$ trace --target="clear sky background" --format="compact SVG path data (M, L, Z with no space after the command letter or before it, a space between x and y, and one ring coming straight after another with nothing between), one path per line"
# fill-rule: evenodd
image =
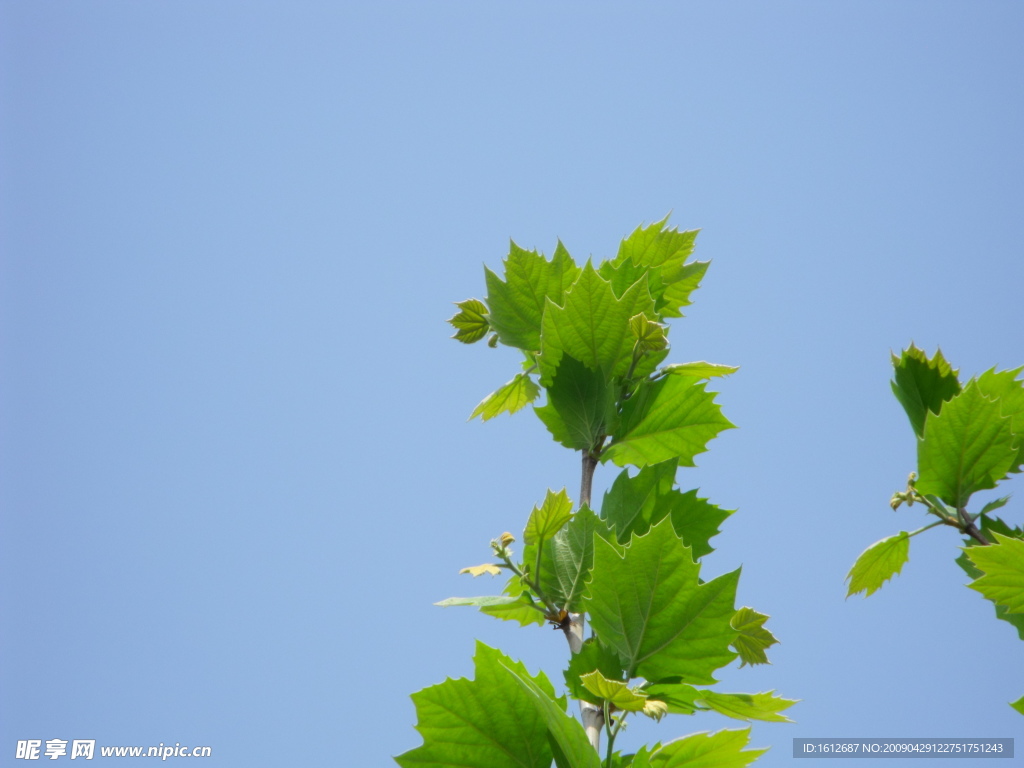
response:
M431 604L448 596L494 592L500 583L458 575L458 568L488 560L490 538L521 527L547 488L578 490L577 457L556 446L530 411L484 424L466 419L479 400L513 375L516 354L450 341L451 302L484 294L483 265L499 268L509 240L550 254L559 237L578 261L608 257L635 226L671 215L679 228L702 228L696 256L714 262L687 318L674 322L672 362L705 359L742 367L716 387L725 414L741 428L723 433L678 482L737 512L725 525L704 573L743 568L738 603L772 615L772 666L723 670L723 690L777 692L803 701L788 712L797 724L755 724L752 745L773 747L761 766L790 765L792 737L1015 737L1024 750L1024 720L1006 704L1024 694L1024 646L954 564L959 538L943 528L914 539L905 571L870 599L845 598L844 578L855 557L873 541L927 522L919 510L887 507L915 463L914 433L889 388L891 349L939 346L964 375L1024 364L1024 6L1017 2L437 3L3 1L0 17L0 765L12 764L17 739L96 739L102 745L212 745L211 766L380 765L420 743L410 692L470 672L475 637L559 678L567 648L561 636ZM740 723L714 714L632 726L621 747ZM1005 518L1022 523L1020 479ZM599 468L595 497L616 472Z

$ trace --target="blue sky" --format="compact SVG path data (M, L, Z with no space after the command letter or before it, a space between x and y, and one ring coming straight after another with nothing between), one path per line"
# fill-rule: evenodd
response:
M498 269L509 240L550 253L559 237L577 260L609 257L632 228L668 214L679 228L702 228L696 255L714 262L687 318L673 323L673 361L706 359L742 367L717 387L724 413L741 428L724 433L678 482L735 509L704 566L712 575L743 566L738 600L768 614L780 640L769 667L724 670L723 688L800 698L791 724L755 724L753 745L773 747L760 766L789 764L792 737L1008 737L1024 733L1008 702L1024 694L1024 647L953 563L959 540L945 529L915 538L903 574L869 599L845 599L844 576L859 552L875 540L925 523L916 509L892 513L886 502L915 464L913 434L889 388L889 350L940 347L964 375L1023 364L1024 8L1013 2L443 3L14 2L0 5L0 230L0 764L11 764L17 739L85 738L109 745L212 745L211 766L379 765L419 743L410 692L470 672L475 637L557 677L567 649L550 630L524 630L433 601L498 588L456 572L487 559L490 538L519 529L547 488L576 490L578 464L528 411L484 424L465 420L480 398L511 377L517 359L510 351L461 346L448 338L451 302L484 294L483 263ZM717 714L631 727L621 746L736 725ZM599 494L615 474L601 468L594 487ZM1024 522L1017 499L1005 517Z

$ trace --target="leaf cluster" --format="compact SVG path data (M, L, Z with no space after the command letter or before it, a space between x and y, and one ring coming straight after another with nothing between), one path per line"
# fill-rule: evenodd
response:
M1024 641L1024 532L992 514L1008 502L1009 496L989 502L973 513L968 509L974 493L994 489L1024 467L1024 382L1018 377L1024 367L1005 371L988 370L964 384L939 349L930 357L913 344L899 356L893 355L894 377L890 386L906 412L917 441L917 470L910 475L906 489L895 493L890 503L893 509L919 504L934 521L911 532L904 531L876 542L861 554L850 571L848 596L861 592L869 596L900 571L909 558L910 538L939 525L956 528L965 538L958 563L973 581L969 585L994 603L997 618L1011 623ZM1024 697L1012 705L1024 714Z
M767 664L767 649L778 641L765 626L767 615L735 604L740 569L710 578L702 575L702 558L714 550L710 542L731 512L676 486L677 469L691 466L713 437L732 427L707 389L707 380L736 372L736 367L703 362L663 364L670 350L668 319L681 317L709 264L691 260L697 231L679 232L662 221L634 230L610 260L577 264L560 241L550 259L512 243L501 275L485 268L487 298L462 300L450 321L457 341L514 347L522 357L521 370L477 405L471 416L486 420L530 405L556 442L583 455L581 493L575 505L566 490L552 491L531 511L521 536L522 552L512 551L515 537L507 533L490 542L494 561L462 570L472 575L503 574L507 577L500 595L448 598L440 606L473 606L497 619L561 628L574 651L563 674L566 694L599 713L608 741L604 761L545 678L533 677L493 650L478 645L476 681L448 681L415 695L424 745L396 759L402 765L441 765L676 766L699 758L707 766L746 765L761 753L746 749L748 731L698 734L624 756L613 751L614 738L631 712L655 718L709 709L738 720L788 721L781 712L796 702L769 692L742 694L713 691L716 671L738 659L743 664ZM597 507L590 502L590 476L600 462L623 467ZM499 711L518 724L513 737L488 718ZM590 636L583 640L582 628L589 620Z

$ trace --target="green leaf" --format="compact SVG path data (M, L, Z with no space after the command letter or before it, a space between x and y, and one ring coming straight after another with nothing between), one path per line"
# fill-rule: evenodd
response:
M650 320L643 314L638 314L629 319L631 333L642 351L660 350L665 349L668 345L666 334L667 326Z
M696 488L673 497L670 515L675 530L682 538L685 544L692 548L694 560L714 551L709 542L711 538L719 533L719 525L734 512L710 503L707 499L698 497Z
M969 585L994 603L1005 607L1010 614L1024 613L1024 540L1002 536L993 532L994 542L991 546L972 547L965 551L972 564L984 574Z
M559 442L575 450L589 451L599 444L617 420L615 401L616 393L601 369L590 369L570 355L564 355L548 388L548 404L542 407L535 408L535 412Z
M700 379L710 378L730 375L739 370L739 366L732 366L710 363L703 361L665 365L662 370L669 374L688 376Z
M535 506L528 520L524 533L524 544L528 545L535 544L553 537L572 516L572 502L568 497L565 488L556 493L548 489L544 501L540 507Z
M490 328L487 318L487 307L480 301L476 299L469 299L455 304L461 310L447 321L456 329L456 333L451 337L463 343L474 343L484 337Z
M798 701L775 696L773 691L752 694L734 693L722 693L706 690L701 692L701 698L697 701L720 713L732 718L746 721L755 720L774 722L794 722L787 717L778 713L790 707Z
M994 488L1012 467L1017 455L1010 418L1002 415L999 402L986 397L974 382L970 382L958 395L946 402L940 413L927 419L923 436L918 445L918 461L919 477L915 486L921 494L934 494L955 508L966 507L971 494L979 490Z
M600 701L607 701L619 709L626 711L642 711L647 698L646 694L629 688L628 683L616 680L611 680L605 677L598 671L594 671L581 676L580 680L584 687L595 697Z
M756 611L749 607L741 607L734 615L731 621L732 626L739 633L732 646L739 654L741 661L741 667L748 664L753 665L769 663L765 650L778 642L772 633L763 626L769 617Z
M997 372L993 368L978 377L977 384L980 391L988 397L998 401L1001 415L1010 419L1012 432L1017 445L1017 456L1010 471L1019 472L1024 464L1024 382L1015 378L1024 368L1018 368L1013 370Z
M593 564L595 535L601 537L610 537L611 533L605 523L585 504L555 536L544 545L541 564L540 584L548 598L567 611L577 612L585 592L586 582ZM536 559L536 546L527 546L524 550L524 560L531 573Z
M706 384L693 377L671 376L652 382L645 382L625 404L619 426L615 432L613 441L601 456L602 461L610 459L619 466L654 464L676 458L682 466L694 466L693 457L706 450L707 443L722 431L736 426L722 415L720 408L714 400L714 393L705 392Z
M999 518L991 518L982 513L980 517L981 522L980 529L982 534L990 541L995 540L995 534L1016 539L1024 539L1024 531L1016 527L1012 528ZM968 552L982 546L972 538L966 538L964 546L960 554L956 559L956 563L964 570L972 581L984 576L983 572L977 568L968 556ZM1006 605L994 604L996 618L1006 622L1014 627L1020 639L1024 641L1024 613L1009 613Z
M1014 702L1010 703L1011 708L1012 707L1021 714L1024 715L1024 695L1021 698Z
M595 542L593 572L585 604L594 631L604 644L618 652L630 677L640 676L652 681L677 677L687 682L709 684L714 682L711 673L737 657L728 648L738 634L730 625L739 569L702 584L699 578L700 568L667 520L652 527L645 536L634 536L623 550L603 539Z
M546 303L549 298L557 304L562 304L563 295L580 271L560 241L550 262L536 251L526 251L511 241L509 255L504 261L505 281L485 267L485 274L488 293L489 321L502 343L528 351L539 351L541 323Z
M629 319L639 313L654 315L654 305L646 286L640 281L628 289L620 298L616 298L609 282L602 279L589 261L565 295L564 307L549 299L543 315L541 342L541 354L538 358L542 384L546 386L551 382L563 355L570 355L592 370L602 370L611 376L621 376L628 370L632 358L633 338L629 328Z
M513 379L489 395L477 405L471 415L470 419L480 416L484 422L505 412L512 414L520 410L538 397L540 390L536 383L527 374L521 373L516 375Z
M621 243L617 256L609 265L608 270L625 270L631 279L630 269L645 268L649 269L648 287L656 305L656 310L661 317L681 317L680 308L690 304L689 296L699 285L708 267L708 262L685 263L693 251L698 230L679 232L674 228L666 229L667 217L647 227L639 227Z
M564 699L554 699L553 694L549 692L546 678L540 679L530 676L523 666L506 666L521 687L532 697L534 705L548 726L548 735L554 759L558 768L601 768L601 760L591 746L585 731L578 721L566 714Z
M543 625L545 620L542 612L532 605L526 595L508 596L453 597L440 601L434 604L441 607L464 606L470 606L479 608L481 612L498 619L516 621L523 626L534 625Z
M641 535L647 532L652 524L664 519L671 511L671 502L678 460L673 458L667 461L643 467L635 477L630 477L628 470L624 470L620 473L604 496L600 514L613 528L620 543L626 544L633 533Z
M622 680L624 673L621 662L616 652L603 646L596 637L591 637L584 641L579 652L572 655L567 668L563 674L569 694L574 698L600 705L600 699L592 694L581 682L581 676L590 672L597 671L610 680Z
M869 547L860 555L847 575L847 579L850 583L847 594L847 598L864 590L868 597L883 586L885 582L893 576L899 574L903 565L909 558L909 534L902 530L899 534L880 540Z
M422 745L395 758L402 768L446 768L455 765L471 768L549 768L553 757L548 736L551 716L538 705L538 699L547 698L556 707L553 687L544 675L530 676L521 663L512 661L498 651L478 642L475 657L475 680L451 679L411 695L419 717L417 728L425 741ZM533 685L529 690L523 683L524 678Z
M649 768L744 768L763 754L767 749L743 750L749 742L750 730L727 730L714 733L697 733L670 742L655 750L649 759Z
M636 476L631 478L626 470L621 472L605 495L601 510L602 517L612 526L620 543L625 544L632 534L643 535L654 524L667 517L671 518L676 532L691 549L695 560L713 551L708 541L718 532L718 526L733 512L720 508L697 496L696 489L683 493L673 488L678 459L671 459L665 462L644 466Z
M891 384L895 396L903 406L918 437L924 434L926 416L929 411L934 414L940 413L942 404L961 392L956 370L952 369L939 349L930 360L923 351L912 344L898 358L892 354L895 376Z
M1011 497L1010 496L1006 496L994 500L984 505L980 513L980 515L984 516L991 512L1004 506L1007 504Z

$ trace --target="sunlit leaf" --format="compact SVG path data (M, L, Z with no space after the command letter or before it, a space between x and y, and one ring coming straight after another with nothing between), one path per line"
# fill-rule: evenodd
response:
M745 750L750 738L750 730L746 730L727 730L714 733L697 733L670 742L655 750L648 760L650 768L744 768L768 750L764 749Z
M536 251L526 251L511 241L509 254L504 263L504 281L491 270L484 268L488 293L489 321L502 343L529 351L539 351L541 322L546 303L550 297L557 305L562 303L564 293L580 271L560 242L551 260L547 260Z
M701 379L725 376L730 375L739 370L739 366L732 366L710 363L703 361L665 365L662 370L670 374L688 376Z
M677 459L681 466L693 466L693 458L705 450L708 442L722 431L736 426L722 415L720 408L714 400L714 394L705 390L706 384L693 377L670 376L642 386L625 404L620 424L609 447L602 454L602 460L610 460L620 466L630 464L641 466Z
M597 671L610 680L622 680L624 672L620 658L615 651L604 647L597 638L592 637L585 640L579 652L572 655L567 668L563 673L568 691L573 698L585 700L595 704L600 704L600 698L591 693L583 684L580 679L582 675Z
M456 329L456 333L451 337L464 343L474 343L484 337L490 328L487 318L487 307L480 301L476 299L469 299L455 304L461 310L447 321Z
M769 617L756 611L749 607L741 607L734 615L731 621L732 626L739 633L732 646L739 654L741 661L741 667L748 664L752 665L765 664L769 663L766 653L767 648L779 642L772 633L763 626Z
M646 227L639 227L621 243L617 256L608 265L609 270L621 270L625 267L646 268L652 273L648 280L648 288L655 301L655 309L661 317L682 317L680 309L690 303L690 295L699 285L708 267L708 262L685 262L693 252L698 230L680 232L673 228L666 228L667 217Z
M645 284L638 282L624 293L620 299L616 297L609 282L603 279L588 262L565 295L564 306L559 306L549 299L543 315L541 346L541 354L538 359L542 384L548 385L552 380L564 354L571 356L592 370L604 370L608 376L619 376L625 374L630 365L633 343L629 327L629 319L639 313L654 315L653 302Z
M626 682L606 678L598 670L581 676L580 680L584 687L595 697L600 700L609 702L619 709L627 711L643 711L647 697L644 693L631 689Z
M549 768L553 757L548 736L550 715L538 705L538 698L545 697L555 702L554 690L545 675L531 676L521 663L513 661L496 650L478 642L475 657L475 679L452 679L412 694L418 717L417 728L425 741L422 745L395 758L402 768L448 768L455 765L471 768ZM524 686L522 679L528 679L541 696Z
M976 568L984 574L969 585L997 605L1005 606L1009 614L1024 614L1024 540L1002 536L993 532L994 542L991 546L982 546L967 548L966 553Z
M520 410L538 397L540 389L529 375L521 373L492 393L479 403L471 414L470 419L480 416L484 422L503 413L513 414Z
M944 404L940 413L929 417L925 423L924 434L918 445L918 479L915 487L922 494L934 494L955 508L965 507L974 491L992 488L1005 477L1017 458L1010 418L1002 415L999 402L985 396L974 382L970 382L960 393Z
M593 562L595 536L606 537L611 535L607 525L587 506L583 506L562 529L544 544L541 561L540 584L546 595L561 608L575 613L579 610ZM532 575L537 551L536 546L530 545L524 551L524 560Z
M701 692L699 702L720 713L732 718L747 721L756 720L774 722L793 722L789 718L779 713L795 704L799 700L791 700L775 696L773 691L752 694L736 693L722 693L706 690Z
M529 546L548 539L555 535L572 516L572 502L568 497L565 488L556 493L548 489L543 503L539 507L535 506L528 520L524 533L524 543Z
M998 401L1001 415L1010 419L1011 427L1017 446L1017 456L1010 471L1019 471L1024 463L1024 381L1016 378L1024 368L1018 368L1013 370L997 372L993 369L987 371L977 378L977 386L984 395Z
M677 677L687 682L705 684L714 683L713 672L737 657L728 647L738 635L729 622L735 613L734 602L739 570L701 584L699 576L700 568L673 529L669 520L654 525L645 536L633 536L628 546L622 549L602 539L595 540L593 573L585 603L594 630L603 643L618 652L629 675L654 680Z
M901 530L899 534L880 540L866 549L857 559L847 576L849 583L847 597L865 591L865 596L869 596L882 587L884 583L895 575L899 574L903 565L909 558L909 534Z

